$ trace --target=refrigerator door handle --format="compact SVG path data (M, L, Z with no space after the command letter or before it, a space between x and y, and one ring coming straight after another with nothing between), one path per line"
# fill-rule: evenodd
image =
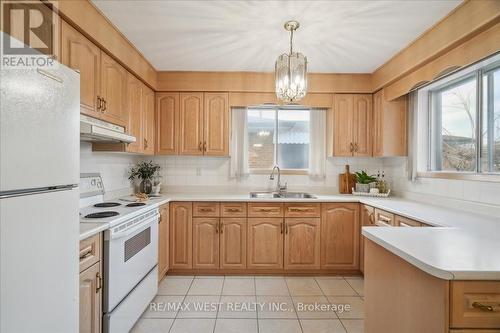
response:
M39 188L18 190L6 191L0 192L0 199L2 199L20 196L32 195L46 193L64 191L73 189L78 187L78 185L76 184L71 184L69 185L55 186Z

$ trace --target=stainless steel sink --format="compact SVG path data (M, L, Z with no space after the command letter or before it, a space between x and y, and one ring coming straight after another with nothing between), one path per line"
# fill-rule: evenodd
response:
M279 194L281 193L275 192L250 192L250 198L272 199L279 198L305 199L313 199L317 198L313 195L308 193L302 192L286 192Z

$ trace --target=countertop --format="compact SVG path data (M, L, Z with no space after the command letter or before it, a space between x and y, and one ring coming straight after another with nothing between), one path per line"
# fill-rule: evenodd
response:
M171 201L233 201L258 202L359 202L434 226L433 228L397 228L363 227L362 234L371 240L424 271L439 278L449 280L500 280L500 219L417 202L398 198L381 198L359 197L348 195L319 195L314 199L284 199L280 198L272 199L249 198L248 194L196 194L168 193L159 198L155 198L149 209ZM108 228L99 223L88 223L80 228L81 232L80 240Z

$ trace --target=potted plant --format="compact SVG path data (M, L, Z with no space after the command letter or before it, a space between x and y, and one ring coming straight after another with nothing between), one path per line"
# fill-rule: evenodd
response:
M152 181L153 177L159 172L160 168L159 164L155 164L151 161L147 162L139 162L136 167L132 167L129 172L129 180L133 180L137 178L141 180L140 187L140 192L150 194L152 190L152 185L153 187Z
M371 184L376 182L377 178L373 175L368 175L365 171L355 172L356 188L356 192L363 192L368 193L370 190Z

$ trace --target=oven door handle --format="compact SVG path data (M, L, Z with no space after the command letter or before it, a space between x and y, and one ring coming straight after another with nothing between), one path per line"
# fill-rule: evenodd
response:
M160 214L155 214L157 215L152 216L140 223L122 231L115 233L110 234L112 240L121 238L126 237L148 226L153 224L158 223L159 215Z

